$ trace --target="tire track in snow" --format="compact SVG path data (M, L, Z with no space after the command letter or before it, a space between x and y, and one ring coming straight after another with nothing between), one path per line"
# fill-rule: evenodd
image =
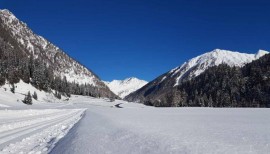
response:
M1 137L2 138L9 135L10 134L16 134L14 133L21 131L19 130L30 129L36 127L45 123L46 124L51 124L49 123L59 119L63 119L64 118L70 114L74 113L72 112L70 113L66 114L68 115L61 113L60 112L60 116L57 116L58 113L54 113L57 115L54 116L46 117L42 118L45 119L41 122L37 122L31 125L29 125L22 127L16 128L2 132L1 131L0 138L0 145L1 143L1 139L2 141ZM40 120L38 118L32 117L32 120L36 120L36 119ZM51 119L49 118L51 117Z

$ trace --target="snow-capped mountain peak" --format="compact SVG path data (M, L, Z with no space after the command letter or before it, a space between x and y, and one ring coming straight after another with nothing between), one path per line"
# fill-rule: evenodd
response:
M256 59L257 59L263 56L264 55L270 53L268 51L262 50L261 49L256 53L255 58Z
M197 76L206 70L207 68L221 64L226 64L230 66L236 66L241 67L246 64L261 57L269 52L263 50L259 50L256 54L252 54L242 53L234 51L216 49L214 50L206 53L191 59L180 66L176 68L171 70L169 75L172 77L176 76L175 86L179 84L184 78L187 79Z
M145 80L140 80L140 79L133 77L129 77L131 78L127 78L123 80L113 80L112 82L118 83L117 82L121 84L125 84L136 83L140 83Z
M129 94L133 92L147 84L149 82L133 77L122 80L114 80L110 82L104 82L110 89L112 91L120 97L123 98Z

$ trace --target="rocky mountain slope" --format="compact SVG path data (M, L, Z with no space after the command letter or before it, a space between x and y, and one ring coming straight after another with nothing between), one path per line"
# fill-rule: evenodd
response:
M123 98L129 94L137 90L142 87L148 83L147 81L141 80L137 78L132 77L124 80L114 80L110 82L104 82L110 89L112 91L120 97Z
M256 54L251 54L236 52L225 50L216 49L191 59L186 62L180 66L175 68L153 80L145 86L133 93L132 93L126 97L126 100L130 101L143 102L156 96L161 95L168 91L174 87L180 85L182 82L187 81L199 75L209 68L215 66L222 64L226 64L229 66L236 66L241 67L248 63L253 61L268 53L268 52L263 50L259 50Z
M52 69L53 76L61 79L65 79L67 82L79 85L88 85L91 89L95 88L95 96L108 97L113 97L115 96L103 82L93 72L70 57L63 51L58 47L53 44L44 38L40 36L35 34L26 24L22 22L18 19L8 10L4 9L5 10L0 10L0 40L2 47L1 49L4 55L8 52L14 52L14 54L20 54L20 56L31 57L39 63L40 65L44 65L44 67Z

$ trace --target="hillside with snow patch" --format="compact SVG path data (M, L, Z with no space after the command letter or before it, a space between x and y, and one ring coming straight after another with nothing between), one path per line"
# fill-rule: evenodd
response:
M32 96L35 92L37 95L37 100L36 100L32 98L33 104L48 103L58 103L63 102L68 99L68 98L64 96L63 95L61 99L56 99L58 98L54 97L54 92L51 92L51 93L40 90L31 85L26 83L21 80L19 81L21 82L14 84L15 90L13 94L11 91L12 86L11 85L7 83L4 85L0 87L0 109L2 105L2 107L15 106L25 106L22 101L29 91Z

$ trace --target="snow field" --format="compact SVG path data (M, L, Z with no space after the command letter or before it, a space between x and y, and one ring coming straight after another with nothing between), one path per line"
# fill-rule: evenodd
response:
M8 108L0 108L0 153L49 153L54 154L112 153L123 154L127 153L142 154L148 153L193 154L214 154L218 153L225 154L270 154L270 114L269 109L265 108L157 108L135 103L130 103L120 100L111 101L105 98L97 98L72 95L70 99L61 103L45 103L37 102L30 106L26 105L17 106L9 99L2 103L11 107ZM70 129L81 117L85 110L85 115L76 126ZM87 108L87 110L78 108Z
M243 108L159 108L144 106L140 104L132 103L124 103L120 105L122 108L111 107L110 103L104 101L102 106L98 106L91 103L93 99L87 104L75 104L78 106L87 107L86 116L80 121L80 125L70 133L52 150L52 154L65 153L65 154L82 153L115 153L119 154L132 153L136 154L155 153L159 154L163 153L178 154L215 154L219 153L226 154L270 154L270 123L270 114L269 109ZM121 103L120 100L112 103Z

